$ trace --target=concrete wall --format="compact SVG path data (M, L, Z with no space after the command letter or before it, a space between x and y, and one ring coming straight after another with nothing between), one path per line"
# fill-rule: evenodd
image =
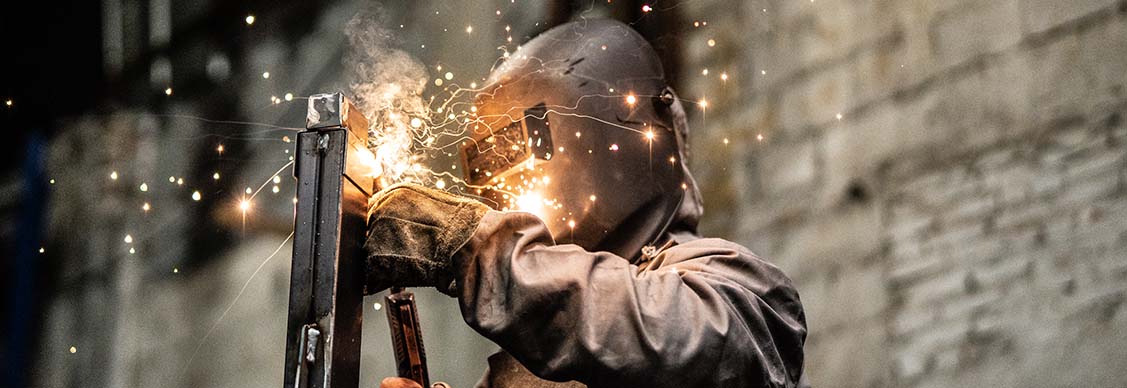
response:
M1121 386L1127 383L1127 233L1127 57L1127 2L1112 0L1051 1L1047 0L830 0L712 1L686 2L684 98L709 100L708 109L693 116L694 168L706 193L706 233L734 239L779 264L796 280L808 315L807 370L815 386L865 387L1026 386Z

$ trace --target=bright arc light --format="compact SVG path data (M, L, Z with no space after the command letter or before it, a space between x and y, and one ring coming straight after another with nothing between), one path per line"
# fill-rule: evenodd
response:
M626 96L626 103L629 105L634 105L637 101L637 99L635 95L631 94Z
M251 206L251 202L246 199L244 199L240 201L239 206L240 210L245 213L249 210Z
M246 15L245 21L247 25L252 25L255 21L255 16L253 15L248 15L247 17Z
M651 141L654 140L655 136L654 132L652 130L646 132L645 135L646 139Z
M518 210L534 214L538 217L543 219L545 215L544 210L544 201L542 196L538 192L530 191L525 193L521 194L516 197L515 203Z

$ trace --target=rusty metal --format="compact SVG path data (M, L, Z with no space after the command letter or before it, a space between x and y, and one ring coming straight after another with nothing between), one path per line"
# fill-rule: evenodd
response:
M425 350L416 306L413 293L408 292L401 288L392 288L391 292L385 298L385 305L396 361L397 374L401 377L409 378L424 387L429 387L429 376L427 368Z

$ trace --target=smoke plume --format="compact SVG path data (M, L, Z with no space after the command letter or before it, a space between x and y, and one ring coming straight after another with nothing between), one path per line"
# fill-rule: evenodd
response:
M346 25L346 33L351 48L345 58L350 89L350 96L373 125L369 129L369 146L375 158L372 174L386 184L417 179L419 154L413 147L419 135L419 123L428 121L429 113L428 105L422 96L428 77L425 66L406 52L395 47L392 32L386 27L388 22L385 14L374 6L359 11Z

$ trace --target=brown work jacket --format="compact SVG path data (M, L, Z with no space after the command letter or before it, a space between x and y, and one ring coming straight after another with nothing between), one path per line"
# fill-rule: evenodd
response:
M795 387L802 376L806 324L798 293L781 270L737 244L721 239L699 238L694 231L670 231L661 246L633 261L605 252L589 252L575 245L556 245L542 221L527 213L489 211L468 243L455 254L456 288L463 317L471 327L500 346L503 351L489 358L489 369L478 386L492 388L517 387Z

